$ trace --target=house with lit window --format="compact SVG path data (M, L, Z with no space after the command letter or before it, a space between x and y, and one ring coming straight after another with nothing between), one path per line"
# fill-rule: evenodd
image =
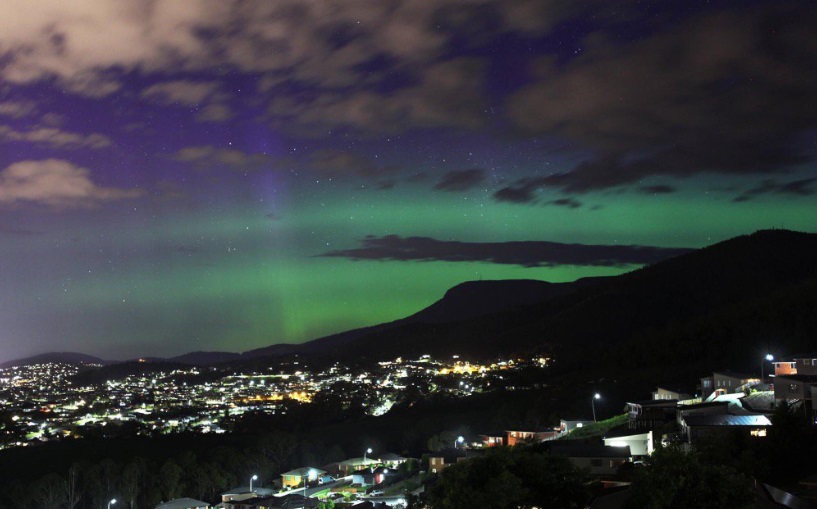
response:
M690 399L690 395L678 389L675 390L662 387L657 387L655 391L652 392L652 400L686 400Z
M794 374L807 375L817 375L817 353L800 354L787 358L774 361L775 376L796 375Z
M594 421L588 420L569 420L562 419L560 422L559 433L568 433L574 430L594 423Z
M812 403L812 388L817 386L817 375L798 374L780 375L775 378L774 389L775 400L799 400Z
M315 482L321 476L326 473L326 471L311 467L303 467L286 472L281 474L283 487L288 488L295 488L304 486L305 482Z
M504 432L494 432L492 433L482 434L478 435L483 447L493 447L505 445L506 435Z
M730 394L740 392L748 392L748 389L761 383L760 377L726 370L724 371L714 372L712 376L705 377L701 378L700 389L701 398L706 399L714 393L723 394Z
M540 432L532 431L506 431L506 445L513 446L520 442L539 442L553 438L559 434L559 432L555 430L551 430Z
M751 415L720 415L696 414L684 417L682 421L683 427L686 431L686 438L688 443L693 445L705 437L717 436L720 434L737 432L760 438L765 437L768 429L773 425L767 416L761 414Z
M429 456L428 461L429 461L428 470L431 473L439 473L446 468L460 461L467 459L465 452L449 450L447 451L440 451Z

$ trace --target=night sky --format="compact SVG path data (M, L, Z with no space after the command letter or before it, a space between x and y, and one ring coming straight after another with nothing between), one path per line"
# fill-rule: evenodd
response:
M175 355L194 350L242 351L279 342L300 342L331 333L404 317L439 299L448 288L465 280L515 278L568 281L585 276L618 274L678 253L767 227L817 232L817 9L814 2L626 2L418 0L143 2L8 1L0 2L0 361L47 351L79 351L108 358Z

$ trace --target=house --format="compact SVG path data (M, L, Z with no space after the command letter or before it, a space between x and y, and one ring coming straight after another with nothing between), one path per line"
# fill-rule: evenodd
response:
M677 415L676 420L679 428L683 433L687 433L684 425L684 419L691 415L726 415L729 413L728 409L729 403L726 401L712 401L710 402L700 403L696 404L679 406L677 410Z
M343 475L349 475L353 472L366 468L372 468L380 464L380 460L376 459L359 457L360 458L352 458L341 462L337 464L338 472Z
M550 441L547 448L551 455L567 457L577 468L589 469L591 475L598 476L611 476L617 474L620 467L630 461L631 455L629 447L616 447L604 445L598 445L579 443L575 441L562 441Z
M383 467L379 467L373 470L365 469L352 473L352 483L356 485L369 486L380 484L386 480L387 476L396 474L396 470Z
M817 353L811 353L809 354L799 354L786 359L778 360L773 362L775 370L775 376L799 374L800 375L817 375Z
M316 509L320 503L319 499L304 496L297 492L277 499L277 506L270 506L260 507L257 509Z
M554 437L559 434L557 431L551 430L542 432L530 431L506 431L506 445L511 446L516 445L517 442L525 441L536 442L540 442Z
M211 504L190 498L179 498L157 505L155 509L209 509Z
M799 374L783 375L776 377L774 385L774 390L775 400L801 400L805 402L812 402L812 388L817 386L817 375L807 375L798 373Z
M560 422L559 433L566 433L578 428L581 428L587 425L595 423L594 421L586 420L566 420L562 419Z
M698 389L698 393L702 399L706 399L708 396L714 392L714 381L712 376L701 377Z
M761 383L759 377L731 371L720 371L713 373L713 384L714 392L729 393L745 392L748 387Z
M767 429L772 425L770 420L764 415L702 415L689 415L683 419L683 426L686 431L687 440L691 445L705 437L727 432L742 432L755 437L765 437Z
M654 450L654 435L652 430L638 433L634 433L629 429L620 429L616 430L610 430L603 439L604 446L613 447L625 447L629 449L630 455L634 457L651 455Z
M238 502L261 496L267 496L273 494L272 490L265 488L254 487L251 490L249 486L235 488L226 492L221 494L222 503L233 502Z
M466 459L467 457L464 452L456 450L450 450L446 451L442 451L434 453L429 456L429 464L428 471L432 473L439 473L446 468L453 464Z
M408 458L392 453L381 454L379 459L382 464L390 468L396 468L401 464L407 462Z
M286 488L296 488L305 485L306 482L312 482L317 480L321 476L326 473L326 471L311 467L302 467L304 468L295 469L281 474L282 480L282 486Z
M657 387L656 390L652 394L652 400L675 400L677 401L690 399L690 395L679 390L674 390L668 389L661 387Z
M492 432L494 433L482 434L478 435L483 447L491 447L500 446L504 445L506 438L505 432Z
M649 400L637 402L627 402L628 414L628 427L631 429L643 429L647 430L657 428L665 423L675 420L677 405L677 400Z

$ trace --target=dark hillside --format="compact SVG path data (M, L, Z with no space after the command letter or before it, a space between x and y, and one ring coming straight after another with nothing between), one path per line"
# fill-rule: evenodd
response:
M456 323L432 324L415 323L367 334L344 346L334 346L335 354L386 358L391 356L429 353L498 356L535 351L555 352L563 367L588 366L611 361L622 362L628 358L656 364L699 356L717 363L732 359L736 364L741 356L732 354L731 349L739 347L755 352L772 340L777 351L792 351L817 334L813 316L815 293L812 282L817 276L817 235L775 230L736 238L553 298L540 303Z

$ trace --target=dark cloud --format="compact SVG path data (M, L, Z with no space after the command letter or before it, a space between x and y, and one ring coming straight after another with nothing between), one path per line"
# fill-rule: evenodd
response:
M572 198L560 198L549 202L550 204L574 209L582 206L581 202Z
M809 196L817 193L817 190L811 186L817 181L817 177L814 177L780 183L770 179L763 181L755 187L745 191L741 194L733 199L734 202L743 202L748 201L758 196L766 194L778 194L798 196Z
M557 266L561 265L622 267L652 263L687 252L691 249L630 245L597 245L567 244L543 241L532 241L485 243L443 241L427 237L402 237L394 235L380 237L369 236L361 241L361 247L345 250L330 251L320 256L345 258L357 260L422 261L476 262L517 265L529 267Z
M672 186L663 184L657 184L659 185L643 186L639 188L638 187L638 191L645 194L670 194L676 192L676 188Z
M448 172L435 184L434 189L442 191L453 192L460 192L467 191L483 183L485 179L485 171L482 169L475 168L473 169L457 170Z
M536 191L542 187L541 179L526 178L518 180L511 185L498 190L493 194L493 198L497 201L501 202L518 203L532 203L537 200Z
M795 8L793 4L785 7L758 8L696 16L673 28L625 45L598 35L586 39L582 56L569 62L543 61L536 70L541 78L511 97L508 107L510 117L522 133L567 137L594 151L598 156L558 176L540 180L538 184L577 193L633 184L654 175L685 177L704 172L731 174L780 173L806 159L793 141L802 133L817 126L817 104L812 95L817 86L817 38L812 36L817 17L814 7ZM526 198L531 192L524 187L511 196Z

